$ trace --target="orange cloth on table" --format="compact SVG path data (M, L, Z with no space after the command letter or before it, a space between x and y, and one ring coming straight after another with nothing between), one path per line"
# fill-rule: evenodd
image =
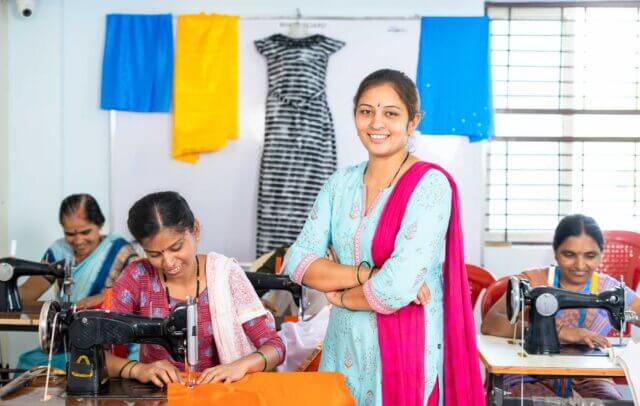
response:
M168 386L168 396L169 405L190 406L219 403L229 406L301 406L355 406L355 401L350 394L343 377L340 373L328 372L304 373L286 372L270 373L250 373L239 381L230 384L216 383L202 384L189 389L182 385L173 383Z
M172 158L191 163L197 162L199 153L219 150L226 144L227 139L238 139L238 16L200 14L179 16L177 22L174 82L174 112Z

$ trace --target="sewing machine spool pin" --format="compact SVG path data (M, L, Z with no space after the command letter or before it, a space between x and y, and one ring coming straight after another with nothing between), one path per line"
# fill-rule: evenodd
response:
M187 314L186 337L186 343L187 355L185 365L187 376L187 387L191 388L195 386L194 371L197 367L198 361L198 350L197 331L198 317L196 300L190 296L186 297Z

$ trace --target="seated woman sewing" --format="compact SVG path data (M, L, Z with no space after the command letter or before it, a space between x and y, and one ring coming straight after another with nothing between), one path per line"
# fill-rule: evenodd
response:
M578 292L596 294L615 287L619 282L608 275L596 272L601 260L604 241L602 232L594 219L580 214L568 216L562 219L555 230L553 245L557 266L525 271L517 276L530 280L532 287L541 286L550 286ZM556 327L560 343L584 344L590 347L609 347L610 343L605 337L612 329L606 310L599 309L564 309L556 314ZM523 387L524 396L552 396L571 397L573 390L583 397L618 400L622 397L611 379L597 378L538 379L525 375ZM482 323L482 333L496 336L513 337L514 327L507 321L505 294L489 311ZM521 376L511 375L504 378L504 389L515 394L520 394ZM627 287L625 297L626 306L640 315L640 297ZM521 330L520 323L515 326L518 334Z
M174 306L191 296L196 298L198 313L198 363L196 369L200 374L196 383L219 382L232 382L240 379L248 373L272 369L284 361L285 346L277 334L273 317L264 307L237 261L216 253L197 254L197 245L201 231L200 226L184 198L175 192L161 192L147 195L135 203L129 211L128 226L131 233L144 249L148 257L128 266L114 284L111 311L165 318ZM106 358L109 376L136 379L142 383L151 382L160 387L172 382L182 382L180 371L184 369L183 363L174 361L163 347L141 343L140 362L124 359L108 353Z
M105 218L96 200L90 194L73 194L63 199L59 211L59 220L64 233L64 238L58 239L48 248L43 257L43 262L52 263L69 257L75 261L72 275L74 280L71 299L79 307L93 307L103 302L103 289L110 286L124 268L138 256L133 247L127 240L115 234L101 235L101 231ZM21 300L26 304L34 304L55 282L40 276L31 276L19 288ZM47 356L38 348L21 355L18 368L27 369L37 365L47 365ZM53 357L53 366L65 369L65 355L61 354ZM56 284L56 296L60 293Z

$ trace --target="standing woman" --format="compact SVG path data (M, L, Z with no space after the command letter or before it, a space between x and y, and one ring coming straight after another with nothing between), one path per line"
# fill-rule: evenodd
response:
M167 317L174 306L190 296L196 298L198 314L197 336L199 356L196 371L200 372L197 383L238 381L248 373L272 369L284 361L285 347L275 330L274 318L263 306L244 272L236 261L216 253L197 254L197 244L200 234L200 226L184 198L175 192L161 192L147 195L135 203L129 211L128 229L147 254L147 258L133 263L125 269L113 287L112 312ZM180 371L184 369L184 364L173 360L162 346L142 344L140 350L140 362L125 359L107 353L107 365L110 376L136 379L142 383L151 382L161 387L172 382L181 382Z
M386 69L374 72L362 81L354 98L354 111L357 133L369 156L368 161L337 171L323 187L301 232L286 259L286 270L295 281L324 292L333 306L324 344L320 369L343 372L350 391L360 405L421 405L427 404L479 405L484 403L484 394L479 372L473 320L464 264L457 192L454 181L441 167L420 160L408 152L407 145L420 119L418 98L415 84L401 72ZM329 246L333 246L337 257L336 263L322 257ZM441 253L446 241L446 260L441 267Z
M43 261L51 263L71 257L75 262L72 275L73 283L71 301L81 308L92 307L102 304L104 288L110 287L123 269L138 256L131 244L119 235L113 234L102 235L101 232L105 218L96 200L90 194L74 194L67 197L62 201L59 212L59 220L64 233L64 238L58 239L48 248L43 257ZM41 276L31 276L19 288L23 303L34 304L52 285L53 281ZM21 354L18 365L18 369L27 369L39 365L46 365L49 357L37 348L31 351ZM53 355L52 366L65 369L65 354Z

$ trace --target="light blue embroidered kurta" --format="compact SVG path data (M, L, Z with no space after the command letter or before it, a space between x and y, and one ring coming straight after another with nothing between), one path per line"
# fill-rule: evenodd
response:
M431 291L431 300L425 307L425 401L431 392L437 376L442 376L443 346L443 299L441 265L445 234L448 226L451 206L451 189L445 175L432 169L419 182L408 204L395 244L394 252L381 269L371 280L372 297L367 299L374 309L399 309L414 300L422 283L426 283ZM332 245L341 264L355 265L364 260L372 262L371 249L372 241L379 219L393 187L381 191L368 213L364 213L365 188L363 184L364 163L337 171L322 188L301 233L291 248L285 265L287 274L300 280L302 273L313 259L324 256L328 247ZM333 306L324 343L320 370L343 372L350 390L359 405L382 405L380 353L378 344L376 315L375 311L352 311ZM439 393L443 394L441 377Z

